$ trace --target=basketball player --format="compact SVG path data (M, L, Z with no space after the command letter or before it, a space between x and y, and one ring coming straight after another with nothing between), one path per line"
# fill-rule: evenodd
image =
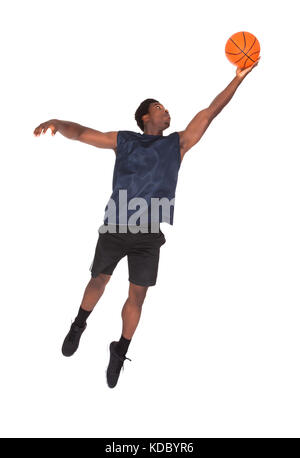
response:
M155 286L157 277L160 248L166 241L160 227L161 222L173 223L173 212L160 214L156 220L149 209L151 198L165 198L172 200L175 196L178 174L183 157L201 138L212 121L230 100L245 77L259 62L244 70L237 69L235 78L229 84L212 102L208 107L200 111L187 126L185 130L163 136L163 131L169 127L171 118L167 109L155 99L145 99L135 112L135 119L143 134L130 131L113 131L105 133L71 122L52 119L39 125L34 131L34 135L38 136L49 128L54 136L58 131L67 138L80 141L101 148L114 150L116 156L113 179L113 191L110 201L115 203L117 213L112 225L109 220L109 211L105 214L104 223L99 229L99 235L91 268L91 278L85 289L78 313L62 345L62 355L71 356L77 350L81 336L87 325L86 320L101 297L120 259L127 255L129 275L129 293L121 312L122 322L122 331L119 341L110 342L110 357L106 373L107 383L110 388L115 387L125 360L129 345L139 322L143 303L149 286ZM119 202L119 190L126 190L128 199L143 198L148 205L147 214L153 219L140 225L128 223L133 211ZM124 213L125 207L126 222L121 223L118 217L120 211ZM133 232L133 227L139 226L139 232Z

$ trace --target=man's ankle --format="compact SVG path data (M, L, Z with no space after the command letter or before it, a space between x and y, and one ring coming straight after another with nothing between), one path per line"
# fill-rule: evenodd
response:
M90 314L92 312L90 311L85 310L80 306L78 313L74 321L74 323L78 326L82 328L83 327L86 325L86 320Z

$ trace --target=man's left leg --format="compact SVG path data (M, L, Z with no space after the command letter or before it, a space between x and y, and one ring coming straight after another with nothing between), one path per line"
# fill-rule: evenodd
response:
M145 299L148 288L148 286L142 286L129 282L129 288L128 297L122 309L121 315L122 317L122 332L121 337L117 344L115 348L118 354L124 357L128 349L131 340L139 322L142 310L142 306Z
M140 319L143 303L147 292L148 286L140 286L129 282L129 291L127 300L126 300L121 313L123 325L121 339L117 342L115 341L110 343L110 360L107 372L107 380L109 387L113 388L117 383L121 369L126 358L126 354L133 335L136 329Z
M122 335L126 340L131 340L139 322L141 314L143 302L144 302L148 288L148 286L142 286L129 282L129 288L128 297L122 309L121 315L123 323L122 331Z
M122 317L123 323L122 334L120 340L111 342L110 347L110 360L107 371L107 378L108 386L112 388L116 386L121 369L126 358L126 353L141 316L142 307L148 287L156 284L158 269L160 251L160 247L165 241L164 235L160 230L160 234L152 233L145 234L134 241L132 248L127 254L128 258L129 276L129 292L128 297L122 309Z

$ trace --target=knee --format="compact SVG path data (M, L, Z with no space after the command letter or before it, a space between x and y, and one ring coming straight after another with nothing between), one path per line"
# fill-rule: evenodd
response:
M107 274L100 273L97 277L91 278L91 284L97 288L105 288L106 285L109 281L111 277L111 275L107 275Z
M146 296L146 294L148 287L144 287L136 285L132 286L131 284L131 286L129 289L129 301L133 304L137 306L142 307L143 304Z

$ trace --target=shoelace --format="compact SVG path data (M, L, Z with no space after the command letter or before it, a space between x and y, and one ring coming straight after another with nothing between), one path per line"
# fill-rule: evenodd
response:
M132 361L131 359L125 356L122 356L116 353L116 352L112 353L123 363L126 359ZM122 368L124 372L124 366L122 363Z

